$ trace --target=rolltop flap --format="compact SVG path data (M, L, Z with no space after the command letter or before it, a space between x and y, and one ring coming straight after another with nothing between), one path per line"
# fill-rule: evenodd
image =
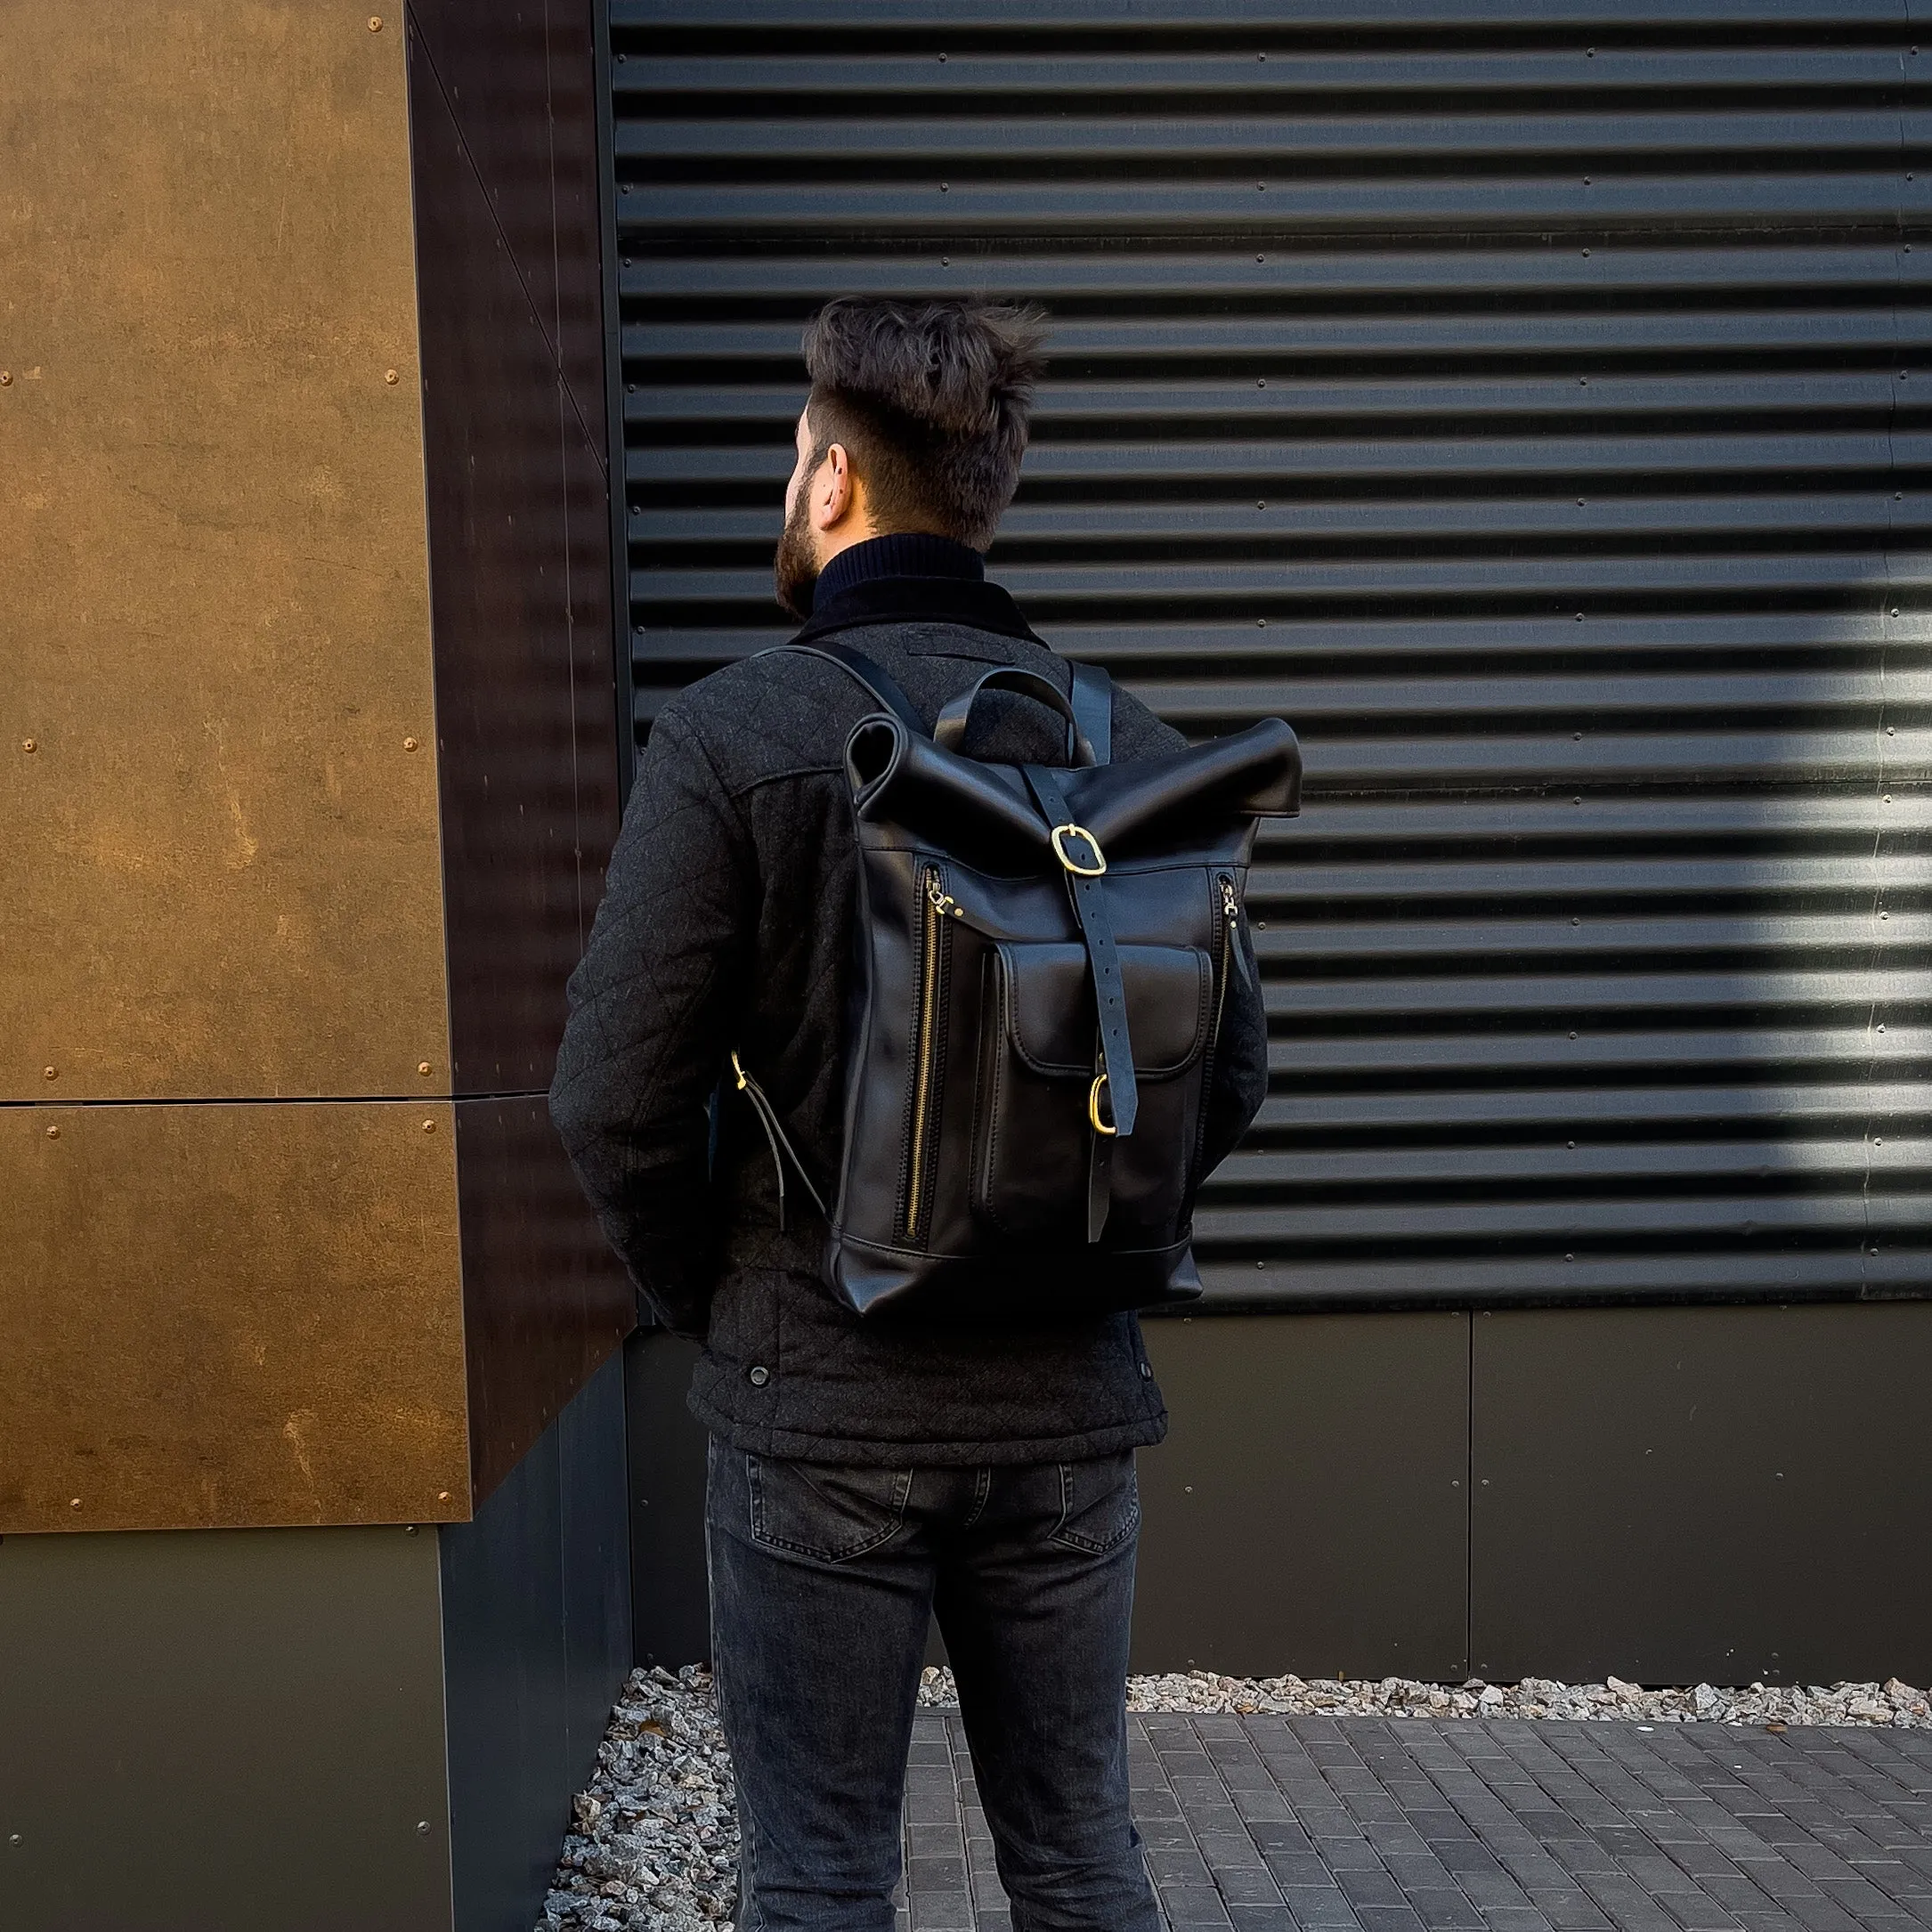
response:
M970 863L1051 863L1049 832L1019 769L954 754L882 712L860 720L848 736L845 755L856 813L863 822L889 822L921 839L942 844Z
M1302 758L1295 735L1284 720L1266 718L1242 732L1168 754L1116 765L1061 768L1056 773L1076 818L1108 849L1180 835L1193 824L1221 824L1261 816L1292 816L1298 811ZM879 712L859 721L847 740L846 760L856 813L862 821L891 823L922 839L934 839L970 863L1035 863L1051 855L1049 830L1019 767L978 760L949 751L889 715Z
M1225 824L1246 817L1295 816L1298 813L1302 764L1299 745L1291 727L1279 718L1267 718L1237 733L1157 758L1067 771L1059 775L1076 819L1108 851L1177 836L1194 824Z

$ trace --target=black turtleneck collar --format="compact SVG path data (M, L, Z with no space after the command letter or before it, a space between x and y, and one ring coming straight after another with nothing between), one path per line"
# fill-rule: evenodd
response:
M984 579L984 559L981 554L954 540L928 532L889 532L854 544L835 556L821 572L815 589L814 615L831 599L857 584L881 578L930 578L978 581Z
M833 558L817 579L811 616L793 642L880 623L946 623L1041 643L1003 587L985 580L983 556L965 545L928 533L891 533L855 544Z

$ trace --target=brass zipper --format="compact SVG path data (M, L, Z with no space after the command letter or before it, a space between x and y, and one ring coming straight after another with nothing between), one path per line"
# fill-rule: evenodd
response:
M958 913L955 902L942 889L938 869L929 865L923 873L924 895L920 1009L910 1169L907 1189L905 1231L908 1238L916 1238L922 1204L928 1116L930 1104L938 1019L941 932L946 915Z
M1239 910L1232 877L1220 873L1217 878L1221 894L1221 907L1218 986L1211 1031L1205 1055L1201 1096L1192 1172L1197 1183L1204 1154L1215 1059L1223 1017Z

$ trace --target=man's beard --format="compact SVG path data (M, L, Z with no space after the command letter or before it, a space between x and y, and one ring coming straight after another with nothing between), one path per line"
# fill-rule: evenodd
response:
M810 616L819 567L813 553L806 494L801 489L787 519L776 549L775 564L775 598L782 608L801 623Z

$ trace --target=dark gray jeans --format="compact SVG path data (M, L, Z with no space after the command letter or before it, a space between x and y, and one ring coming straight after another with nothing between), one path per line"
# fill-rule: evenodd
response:
M1087 1462L978 1468L858 1468L752 1457L712 1441L707 1514L714 1656L725 1730L736 1771L743 1836L741 1932L891 1932L907 1750L929 1618L936 1612L956 1676L975 1774L1017 1932L1156 1932L1159 1923L1130 1813L1124 1696L1139 1509L1132 1453Z

